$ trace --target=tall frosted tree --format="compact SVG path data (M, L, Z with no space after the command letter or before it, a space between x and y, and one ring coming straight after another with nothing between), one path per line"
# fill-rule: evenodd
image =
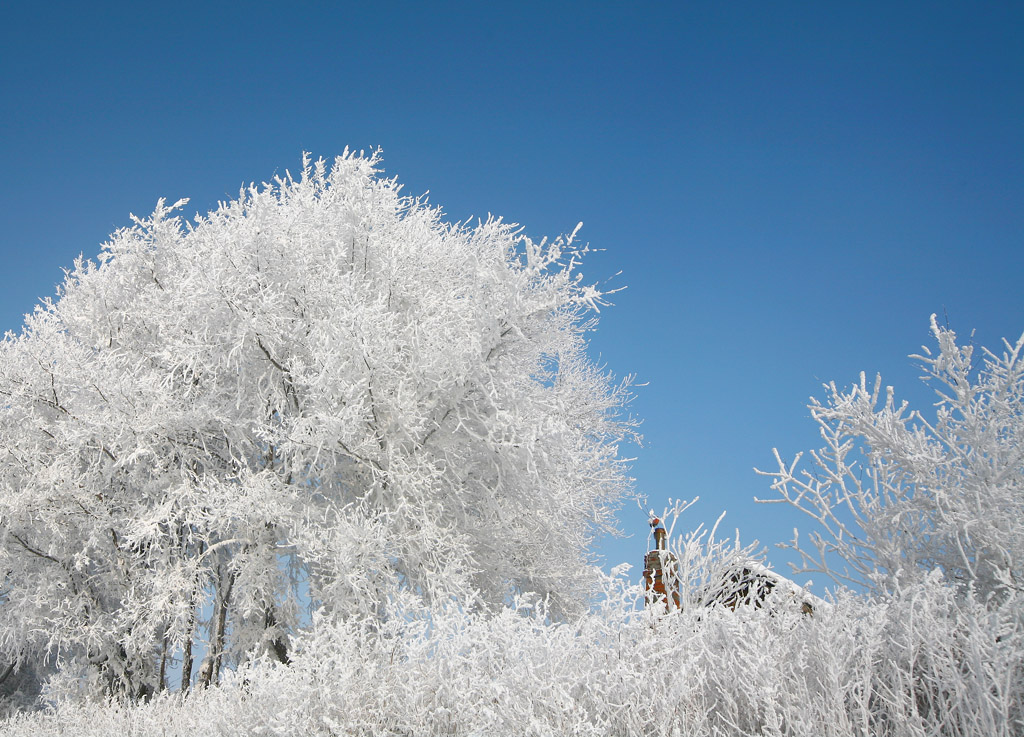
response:
M517 589L549 594L557 613L580 607L587 589L587 548L594 531L606 528L630 481L618 446L634 433L624 408L630 393L586 357L586 338L603 295L576 272L583 249L571 237L536 243L502 220L452 225L423 200L401 196L396 181L379 176L377 158L347 153L330 164L305 159L301 178L280 177L187 224L162 200L153 214L114 234L95 261L78 259L54 299L43 302L0 347L0 559L5 577L0 622L0 654L11 662L45 652L66 669L92 676L111 691L137 697L166 687L172 662L183 663L185 689L200 645L209 654L198 679L214 682L223 667L261 653L287 661L288 637L303 623L305 603L328 616L383 618L392 598L411 595L428 604L454 601L468 607L498 606Z

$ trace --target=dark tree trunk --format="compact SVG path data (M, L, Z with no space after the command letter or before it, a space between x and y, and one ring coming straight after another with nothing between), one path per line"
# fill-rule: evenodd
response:
M222 664L226 632L227 614L230 603L232 591L236 576L234 571L230 571L225 575L221 568L219 595L214 620L214 628L210 651L211 669L201 674L205 687L219 682L219 674Z
M291 662L288 653L288 646L286 640L280 633L276 631L277 620L272 607L268 606L265 612L264 622L267 632L274 631L269 643L269 649L276 659L283 664L287 665Z

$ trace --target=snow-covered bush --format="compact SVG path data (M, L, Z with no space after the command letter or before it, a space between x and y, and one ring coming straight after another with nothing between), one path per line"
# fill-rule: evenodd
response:
M779 471L769 473L780 499L804 511L818 523L807 550L795 538L791 547L802 553L805 571L821 571L881 593L924 580L936 569L965 596L972 592L981 601L1001 600L1024 592L1024 334L1014 345L1006 341L1001 355L985 350L979 366L971 346L957 346L954 332L937 324L934 314L930 325L939 349L917 357L937 395L935 417L910 409L907 402L897 403L892 386L882 393L880 376L870 385L864 376L847 392L829 383L827 402L809 405L826 446L812 453L813 468L798 471L800 456L787 465L778 455Z
M289 666L267 656L245 663L215 687L187 695L165 694L135 705L72 699L56 703L50 712L17 715L0 728L0 734L59 735L71 724L79 735L155 736L328 735L670 735L738 737L753 735L904 737L989 735L1011 737L1024 730L1024 630L1019 626L1020 596L985 602L946 583L938 572L888 594L871 598L843 590L809 616L779 600L733 608L703 597L707 584L722 580L737 561L748 561L752 550L699 532L673 541L668 548L695 573L677 611L643 606L642 591L624 567L601 579L603 589L592 610L567 619L553 619L546 599L524 594L500 611L465 605L430 606L408 591L388 601L388 617L317 615L313 626L294 639Z
M296 641L290 666L265 658L243 665L220 685L188 695L166 694L136 705L67 700L47 714L18 715L0 728L3 734L59 735L73 725L76 735L156 736L279 735L663 735L712 736L781 735L853 737L940 735L1013 737L1024 729L1024 636L1014 614L1021 602L1007 599L994 606L958 594L933 575L887 598L868 599L846 591L834 597L827 611L808 616L788 608L715 606L660 615L639 605L640 587L622 576L608 581L601 605L566 621L553 621L543 599L524 597L500 612L451 608L423 617L415 605L378 627L365 620L322 619ZM722 558L703 562L709 570L721 571Z

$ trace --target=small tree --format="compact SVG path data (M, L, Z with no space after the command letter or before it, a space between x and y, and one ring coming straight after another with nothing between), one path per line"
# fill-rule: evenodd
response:
M985 350L980 365L975 364L972 346L957 346L954 332L938 325L933 314L930 326L939 348L914 357L924 366L924 379L935 387L938 399L933 420L895 400L892 386L882 393L880 376L870 385L862 373L859 383L846 392L829 383L825 404L814 400L809 407L826 445L812 454L813 470L798 470L801 454L788 465L776 454L780 470L766 474L781 498L766 501L789 503L815 519L820 529L810 534L811 548L802 547L797 536L789 546L801 554L804 571L823 571L836 579L861 584L880 592L918 581L937 568L962 592L971 590L981 598L1005 599L1024 584L1024 335L1014 344L1005 341L1001 356Z
M187 227L162 200L153 215L115 233L96 261L78 260L54 300L45 302L0 348L0 560L6 579L0 618L0 658L15 662L29 649L43 649L104 678L110 689L137 697L165 687L170 661L184 660L183 688L189 684L197 642L210 652L203 680L215 681L224 664L262 653L287 661L289 636L303 623L302 601L338 617L383 617L390 597L409 591L427 602L458 599L466 606L496 606L517 589L550 595L557 612L579 607L585 597L587 548L594 530L610 528L613 509L630 485L617 445L634 431L622 412L629 392L587 359L585 335L604 296L575 271L586 250L570 238L535 243L501 220L451 225L420 199L401 197L396 181L377 177L377 158L345 154L331 165L305 159L302 176L252 188Z

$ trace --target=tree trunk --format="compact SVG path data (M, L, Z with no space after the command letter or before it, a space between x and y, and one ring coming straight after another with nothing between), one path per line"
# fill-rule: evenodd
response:
M166 690L166 685L165 681L168 646L167 630L168 628L165 624L165 630L161 645L161 656L156 690L159 692Z
M269 650L280 663L287 665L291 662L288 654L288 647L285 638L276 632L268 644ZM265 629L269 632L276 629L277 620L272 607L268 606L266 610L264 619Z
M213 636L211 640L209 657L211 661L211 668L200 675L204 686L218 683L222 660L226 630L227 614L235 578L235 571L229 571L225 577L221 568L219 594L215 616Z
M200 585L200 578L197 572L190 598L190 613L187 628L187 633L183 648L182 670L179 691L184 694L188 692L191 686L194 663L193 650L193 645L197 624L196 608L198 604ZM187 555L186 536L186 528L183 524L180 530L180 546L183 558ZM201 539L196 546L195 555L201 558L204 548Z
M187 635L185 639L183 650L183 657L180 690L183 693L187 693L190 687L194 662L193 654L192 650L197 622L196 611L196 590L193 589Z

